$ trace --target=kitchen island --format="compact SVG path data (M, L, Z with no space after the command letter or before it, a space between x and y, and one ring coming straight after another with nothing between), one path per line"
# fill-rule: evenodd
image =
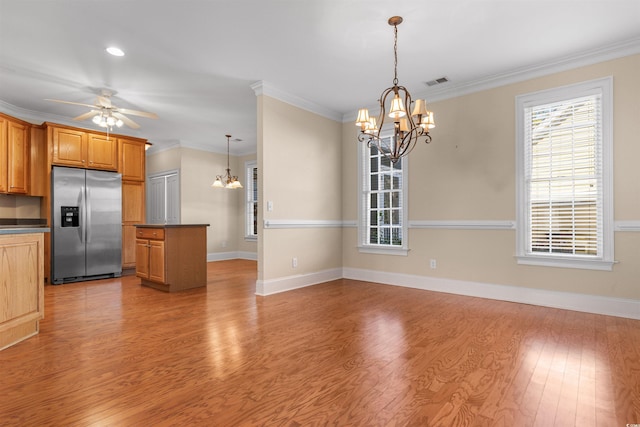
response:
M44 233L51 231L47 227L21 224L13 225L0 225L0 350L10 346L37 334L39 330L39 322L44 316Z
M136 224L136 274L141 280L142 285L165 291L172 292L201 287L206 287L207 279L206 269L207 255L206 228L210 224Z

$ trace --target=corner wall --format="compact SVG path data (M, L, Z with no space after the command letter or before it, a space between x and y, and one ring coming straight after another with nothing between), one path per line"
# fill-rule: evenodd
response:
M341 162L341 123L326 118L265 95L258 95L258 159L261 187L259 198L261 202L258 260L258 274L257 293L264 295L341 277L342 271L341 187L342 183ZM294 257L297 263L294 267Z

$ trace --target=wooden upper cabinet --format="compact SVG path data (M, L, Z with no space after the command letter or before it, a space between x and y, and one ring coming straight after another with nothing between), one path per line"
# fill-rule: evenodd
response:
M29 167L30 161L30 149L29 144L30 134L30 130L27 125L20 123L9 121L7 126L8 144L7 157L8 173L7 183L8 181L8 193L28 194L29 186L30 171Z
M120 154L119 171L122 175L122 180L137 181L145 181L145 142L120 138L119 141Z
M62 128L54 127L51 129L52 159L52 164L71 166L86 168L87 150L87 135L84 131Z
M88 168L92 169L113 170L117 170L117 152L118 146L117 139L112 137L107 138L105 135L101 135L89 133L87 143L87 152Z
M18 121L5 116L0 116L0 192L6 193L27 194L29 190L30 170L30 149L29 145L30 135L30 125L24 122Z
M110 170L116 171L118 159L118 143L116 138L112 136L107 137L106 135L59 127L52 127L51 141L52 147L52 164L85 168L91 169Z
M6 193L8 190L8 174L7 153L8 149L7 130L7 126L8 120L1 116L0 117L0 193Z

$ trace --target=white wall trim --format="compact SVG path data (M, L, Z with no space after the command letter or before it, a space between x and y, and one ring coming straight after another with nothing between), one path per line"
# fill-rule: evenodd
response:
M377 271L352 268L343 268L343 277L347 279L359 280L404 287L476 297L534 305L635 319L640 320L640 300L625 299L546 290L503 285L499 285L476 282Z
M338 228L343 226L343 221L339 220L303 220L286 219L282 220L264 220L264 229L277 229L300 228Z
M640 221L615 221L614 226L614 231L634 231L636 232L640 231Z
M275 279L265 280L256 280L256 295L265 296L292 290L317 284L340 279L342 278L343 268L336 268L307 274L283 277Z
M284 91L265 81L258 81L249 86L253 89L256 96L265 95L313 113L338 122L342 122L343 115L340 113L310 101Z
M516 228L516 220L409 220L408 227L411 229L448 229L471 230L511 230ZM308 220L280 219L278 220L264 220L264 228L274 229L299 228L332 228L336 227L351 228L357 227L357 220ZM614 231L619 232L636 231L640 231L640 221L635 221L614 221Z
M240 259L253 260L257 261L257 252L237 251L231 252L223 252L207 253L207 262L223 261L225 260Z
M426 229L464 229L487 230L492 230L515 229L515 221L503 220L505 221L487 220L409 220L409 228Z

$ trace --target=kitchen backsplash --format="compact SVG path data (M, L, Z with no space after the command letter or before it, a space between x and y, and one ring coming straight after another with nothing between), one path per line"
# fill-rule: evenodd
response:
M42 217L40 209L41 197L21 196L0 194L0 218L40 218Z

